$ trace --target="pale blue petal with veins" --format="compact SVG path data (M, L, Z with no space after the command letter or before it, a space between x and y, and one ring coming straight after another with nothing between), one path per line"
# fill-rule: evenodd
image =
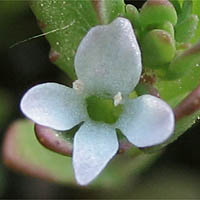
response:
M74 138L73 159L73 164L77 180L81 185L85 185L92 181L103 169L112 157L117 153L119 145L118 146L118 141L116 133L112 126L108 125L108 124L91 121L87 121L89 122L84 123L77 132Z
M92 92L99 95L103 95L104 93L108 93L113 96L120 92L124 95L128 95L135 87L139 81L142 69L141 59L141 55L140 51L132 26L129 21L123 18L118 18L109 25L103 25L97 26L91 29L83 39L80 44L77 51L75 58L75 67L76 73L79 79L84 82L86 88L90 93Z
M174 115L169 105L162 100L158 98L151 95L144 95L132 100L128 99L124 106L124 110L119 119L116 125L123 133L131 143L138 147L147 147L159 144L168 139L174 129Z
M82 121L85 121L87 118L87 113L86 109L84 105L84 99L80 98L76 91L73 89L57 83L45 83L36 86L28 90L22 99L20 104L22 112L29 118L38 124L52 128L61 131L70 129Z

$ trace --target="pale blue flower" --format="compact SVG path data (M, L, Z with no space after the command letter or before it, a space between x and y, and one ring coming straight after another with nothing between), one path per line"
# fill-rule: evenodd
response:
M61 131L70 129L81 122L84 122L80 128L75 134L73 148L73 165L77 182L82 185L86 185L94 179L98 175L117 152L119 147L116 129L120 129L130 142L138 147L147 147L159 144L167 140L174 130L174 117L172 109L162 100L156 97L149 95L140 96L132 100L128 96L135 87L139 81L142 69L141 56L140 50L130 22L124 18L118 18L108 25L102 25L92 28L82 40L75 55L75 68L78 80L73 83L73 89L56 83L47 83L38 85L27 91L21 102L21 109L24 114L36 123L42 125ZM116 122L111 124L91 119L88 113L86 99L94 95L103 98L112 98L115 105L122 104L122 112Z

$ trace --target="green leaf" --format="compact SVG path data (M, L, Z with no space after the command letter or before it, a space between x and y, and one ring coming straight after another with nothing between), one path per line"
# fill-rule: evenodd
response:
M197 42L200 40L200 23L199 23L194 37L193 38L191 42L195 44Z
M89 30L92 27L98 24L102 24L109 23L116 17L124 14L125 8L123 0L102 0L96 1L88 0L84 1L80 0L75 0L71 1L65 0L36 0L38 1L32 0L31 3L31 7L38 20L43 32L47 34L50 30L51 33L46 35L46 37L49 42L53 52L56 52L57 56L52 59L56 65L57 65L73 79L76 79L74 68L74 58L76 50L81 40Z
M176 10L178 16L181 12L181 4L179 0L170 0L170 1L173 5Z
M163 99L169 104L173 107L174 107L182 100L194 89L199 85L200 70L199 67L195 66L193 66L190 71L190 72L185 74L184 76L179 79L173 80L168 80L161 78L163 77L158 77L156 82L155 84L155 88L157 88L162 99ZM159 76L160 75L158 71L154 72Z
M192 15L190 16L175 26L175 31L176 35L175 35L177 43L178 42L187 42L191 40L194 36L196 32L198 25L199 20L197 15Z
M171 80L172 79L178 78L189 72L194 68L192 67L198 67L200 63L200 42L189 49L185 51L181 54L176 57L171 63L169 67L169 73L168 78L169 76Z
M107 24L114 20L117 16L122 16L125 12L125 7L124 0L92 0L88 0L91 1L96 12L99 20L100 24ZM85 3L87 2L86 0Z
M200 4L198 0L193 0L193 14L197 14L200 18Z
M193 14L199 15L198 16L200 19L200 5L199 1L193 1ZM195 43L200 40L200 23L199 21L195 36L192 41L194 43Z
M184 20L189 17L192 13L193 4L193 0L184 0L182 6L181 13L178 17L178 23L182 22Z
M12 168L19 170L27 174L38 177L62 183L69 183L74 184L75 182L73 175L73 171L71 165L71 157L66 157L50 151L43 147L38 141L35 136L33 123L27 120L18 120L11 125L6 134L6 138L5 139L3 149L3 158L5 163Z
M64 156L51 151L45 148L40 144L35 136L34 129L34 124L27 120L19 120L14 122L7 131L3 146L3 159L5 164L14 169L22 172L29 175L52 181L59 183L64 184L76 185L73 172L72 165L72 161L70 157ZM97 179L90 185L93 187L108 189L119 188L119 185L123 185L129 180L135 177L147 167L152 164L155 159L159 156L159 153L148 155L144 154L136 148L132 148L128 153L116 156ZM123 173L120 173L122 168L123 166Z
M193 68L190 73L188 73L183 77L181 79L171 80L170 81L168 80L158 79L160 80L156 82L155 86L159 92L160 95L162 99L164 99L168 104L172 106L173 109L178 103L179 103L194 89L199 85L199 83L200 71L198 67L193 67Z

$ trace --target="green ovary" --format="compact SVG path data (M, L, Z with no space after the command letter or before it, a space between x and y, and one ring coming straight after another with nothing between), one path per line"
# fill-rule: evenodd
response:
M86 99L87 109L89 117L93 120L95 121L99 121L111 124L115 123L118 119L121 113L122 113L123 107L122 105L114 106L113 101L112 99L105 99L95 96L91 96L87 98Z

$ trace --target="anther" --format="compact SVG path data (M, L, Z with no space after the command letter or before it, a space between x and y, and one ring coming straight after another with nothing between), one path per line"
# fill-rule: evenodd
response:
M121 92L119 92L114 96L113 100L114 98L114 106L117 106L122 103L122 97Z
M73 89L74 89L79 92L82 92L84 88L84 85L82 81L81 80L77 80L73 82Z

